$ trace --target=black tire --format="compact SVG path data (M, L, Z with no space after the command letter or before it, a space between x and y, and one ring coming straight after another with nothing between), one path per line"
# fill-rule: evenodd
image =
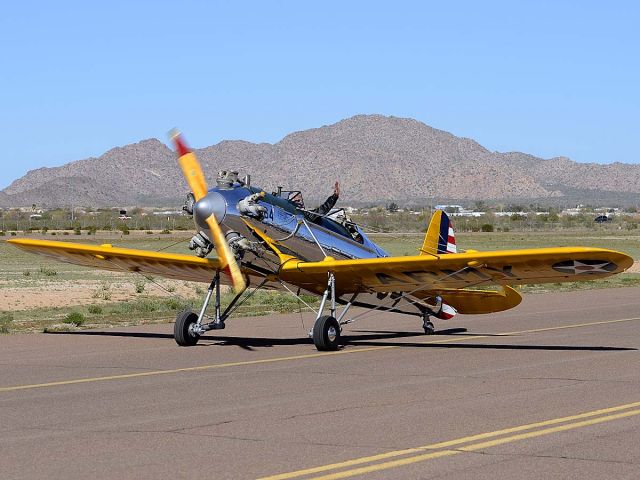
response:
M334 317L328 316L321 316L315 323L313 329L313 341L318 351L334 351L339 348L340 340L340 326L338 322Z
M189 310L184 310L177 315L174 327L174 339L179 346L192 346L196 345L201 335L195 335L190 331L190 327L197 322L198 315Z

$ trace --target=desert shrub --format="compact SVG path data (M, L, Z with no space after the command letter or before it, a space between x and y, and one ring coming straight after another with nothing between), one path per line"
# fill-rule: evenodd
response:
M127 306L124 308L130 312L144 312L142 313L154 312L160 309L160 301L155 299L146 299L135 302L127 303L122 306Z
M101 314L103 310L102 309L99 305L89 305L88 308L88 312L92 314Z
M77 235L81 235L81 230L79 226L75 226L77 227L74 227L74 234Z
M100 287L93 293L92 297L95 298L105 300L110 300L111 298L110 285L107 283L102 283Z
M148 230L147 229L146 234L153 234L154 232L150 230Z
M171 234L171 231L168 229L164 229L159 233L164 234Z
M481 227L481 231L484 232L493 232L494 230L494 226L491 224L483 224Z
M54 269L55 268L42 266L39 271L40 271L40 273L46 276L56 276L58 272Z
M23 276L27 277L31 275L31 272L29 270L25 270L24 272L23 270Z
M141 280L137 280L134 284L135 290L135 292L139 294L144 292L145 288L145 282Z
M72 324L76 326L81 326L85 321L85 317L82 313L78 312L72 312L68 314L67 314L63 320L63 323L70 324Z

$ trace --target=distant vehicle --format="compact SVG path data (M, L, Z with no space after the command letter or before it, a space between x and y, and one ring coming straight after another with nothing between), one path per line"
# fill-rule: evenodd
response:
M606 223L612 221L612 219L605 215L598 215L594 220L594 222L599 223Z

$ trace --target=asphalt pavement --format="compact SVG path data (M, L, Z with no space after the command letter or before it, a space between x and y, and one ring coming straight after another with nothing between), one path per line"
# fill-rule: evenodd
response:
M574 479L639 479L640 475L640 298L638 288L625 288L525 296L523 303L512 311L483 316L460 316L436 323L437 335L424 336L419 318L374 312L345 327L345 346L335 353L317 352L305 333L313 324L312 314L231 319L226 329L203 337L196 347L178 347L172 338L173 324L51 334L0 335L0 479L38 478L59 479L148 478L283 479L336 478L399 479Z

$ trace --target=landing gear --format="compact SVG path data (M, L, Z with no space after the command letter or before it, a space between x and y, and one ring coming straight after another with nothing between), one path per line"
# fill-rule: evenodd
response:
M354 301L357 295L356 294L347 302L339 316L336 316L336 288L334 275L330 272L328 275L328 283L320 304L314 326L309 335L313 340L314 344L319 351L334 351L339 348L341 340L341 324L346 323L350 321L341 322L343 318ZM330 305L329 307L330 315L322 315L327 301L330 300Z
M442 297L436 295L435 300L437 302L433 305L427 304L422 310L423 328L426 335L433 335L435 332L435 328L434 324L430 320L430 314L440 318L438 314L442 309L443 304Z
M210 330L219 330L225 328L225 321L234 309L236 303L247 287L236 295L224 312L221 313L220 292L220 274L217 272L209 287L199 315L187 309L177 316L174 328L174 338L177 344L181 346L195 346L201 335ZM214 293L215 293L215 315L212 322L204 324L202 323L205 316L205 312Z
M196 326L198 319L198 315L189 310L186 310L178 313L174 327L174 336L176 343L180 346L194 346L198 341L200 336L201 335L194 330L194 326Z
M313 329L313 341L318 351L334 351L339 349L341 328L337 320L332 316L322 316L316 320Z
M434 324L430 321L428 316L423 317L423 328L426 335L431 335L435 333L435 328Z

